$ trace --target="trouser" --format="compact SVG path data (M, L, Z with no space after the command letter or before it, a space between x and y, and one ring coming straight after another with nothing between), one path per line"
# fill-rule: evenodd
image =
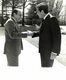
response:
M49 55L40 54L41 62L41 67L52 67L53 65L54 60L51 60Z
M6 54L7 58L8 66L18 66L18 55L8 54L9 53Z

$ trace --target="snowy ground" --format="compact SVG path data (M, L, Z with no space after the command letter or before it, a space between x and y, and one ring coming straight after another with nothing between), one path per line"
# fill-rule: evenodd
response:
M54 66L51 68L41 68L40 57L39 53L38 52L38 48L34 46L30 43L24 39L23 40L24 49L21 53L19 57L19 67L8 67L7 64L6 55L3 54L4 45L5 39L4 35L0 33L0 80L45 80L43 79L48 80L66 80L66 67L60 63L56 60L55 59Z

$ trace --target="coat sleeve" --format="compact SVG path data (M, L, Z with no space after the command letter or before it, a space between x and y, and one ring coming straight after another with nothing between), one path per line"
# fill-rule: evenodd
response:
M34 32L33 36L32 37L32 38L37 37L39 36L40 32L38 31L39 32Z
M15 26L13 22L11 21L7 21L9 22L6 22L4 26L5 26L5 30L8 34L11 39L18 39L23 37L23 38L27 37L27 34L22 34L24 33L18 32L15 28Z
M61 42L61 33L58 21L56 18L51 18L51 29L52 41L52 52L58 53L57 54L58 56L60 54Z

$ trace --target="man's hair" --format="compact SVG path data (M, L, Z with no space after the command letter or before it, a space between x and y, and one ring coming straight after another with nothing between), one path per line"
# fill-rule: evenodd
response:
M18 10L14 9L16 10L13 10L11 15L13 18L15 12L16 15L18 12Z
M36 8L39 8L37 9L41 12L43 9L44 13L46 13L47 15L48 11L48 5L44 3L41 3L37 5Z

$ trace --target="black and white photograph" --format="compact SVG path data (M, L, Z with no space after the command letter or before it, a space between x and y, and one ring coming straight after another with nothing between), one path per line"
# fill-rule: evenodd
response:
M48 80L66 80L66 43L66 0L0 0L0 80L45 80L43 79Z

